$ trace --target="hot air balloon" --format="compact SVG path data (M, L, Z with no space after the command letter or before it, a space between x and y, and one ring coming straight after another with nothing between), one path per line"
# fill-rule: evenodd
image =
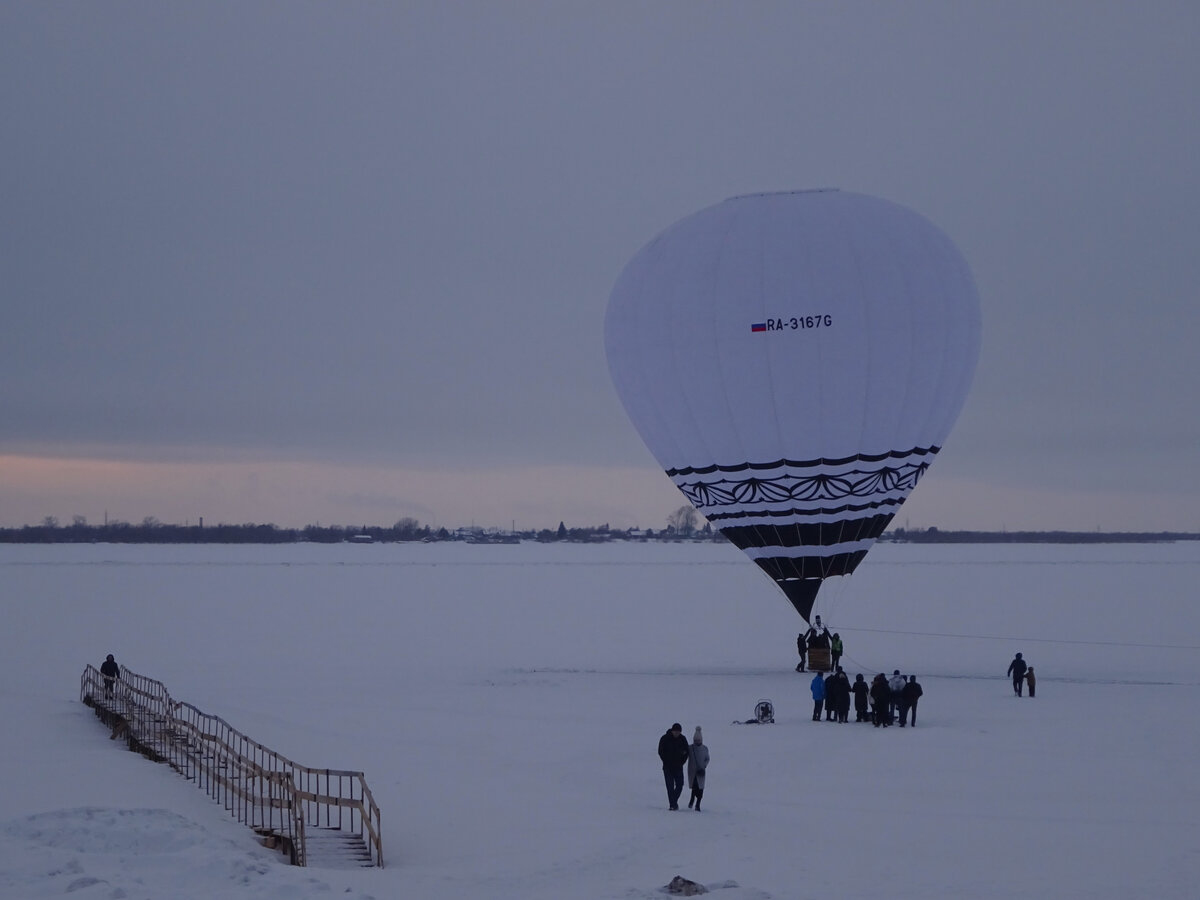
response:
M705 518L773 578L806 622L824 579L853 573L940 450L966 398L980 348L980 313L977 291L965 261L943 232L917 213L886 200L836 189L748 195L730 199L682 219L651 240L625 267L611 293L605 324L606 355L616 391L637 430L667 475Z

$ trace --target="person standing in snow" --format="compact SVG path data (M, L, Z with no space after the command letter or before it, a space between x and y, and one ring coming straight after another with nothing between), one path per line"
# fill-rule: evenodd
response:
M838 723L847 723L851 699L851 687L848 677L840 665L836 670L834 682L836 698L835 707L835 718Z
M684 783L683 767L690 757L688 744L682 733L682 726L675 722L660 739L658 747L658 754L661 760L669 803L669 809L678 810L678 800L682 792Z
M1035 697L1036 678L1033 667L1029 665L1025 677L1029 692L1029 697L1031 698Z
M915 727L917 705L919 699L923 694L923 689L917 682L915 676L910 676L901 693L900 727L905 727L906 720L911 712L911 725Z
M1008 668L1007 674L1011 676L1014 690L1017 696L1021 696L1023 683L1028 667L1027 663L1023 659L1022 654L1018 652Z
M114 687L115 681L120 679L120 666L116 663L113 654L108 654L105 660L100 667L100 672L103 678L105 694L106 698L112 698L114 694Z
M810 684L810 688L814 704L813 721L820 721L822 709L824 704L825 696L825 682L820 672L816 672Z
M688 807L700 811L702 798L704 793L706 769L710 759L709 749L704 745L701 727L697 726L694 732L693 740L688 749L687 776L691 792Z
M838 668L843 653L843 643L839 633L834 633L832 637L830 646L831 654L831 664L836 672Z
M875 727L886 727L890 725L889 708L891 693L886 676L880 672L873 680L870 690L870 696L873 708L873 714Z
M858 673L851 689L854 696L854 702L856 713L856 722L862 722L871 721L868 707L870 692L870 686L865 681L863 675Z
M806 666L807 644L805 635L802 631L797 638L797 648L799 656L799 662L796 668L797 672L806 672Z
M895 719L897 711L901 701L902 692L906 682L905 676L901 675L899 669L895 669L893 675L888 681L889 686L891 693L891 697L889 705L889 723Z

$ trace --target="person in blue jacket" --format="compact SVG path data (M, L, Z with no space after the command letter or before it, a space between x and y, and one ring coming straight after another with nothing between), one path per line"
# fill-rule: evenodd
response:
M814 703L813 721L820 721L821 714L825 699L825 683L821 673L817 672L811 682L810 687Z

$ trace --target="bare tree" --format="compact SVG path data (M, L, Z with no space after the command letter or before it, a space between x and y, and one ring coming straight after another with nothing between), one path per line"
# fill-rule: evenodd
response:
M689 537L696 529L698 514L694 507L689 505L679 507L667 517L668 527L678 534Z

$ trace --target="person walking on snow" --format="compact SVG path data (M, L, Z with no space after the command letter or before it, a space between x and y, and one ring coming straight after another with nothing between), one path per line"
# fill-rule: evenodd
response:
M688 749L687 775L691 793L688 807L700 811L702 798L704 793L706 769L710 759L709 749L704 745L701 727L697 725L695 729L692 743Z
M1031 698L1035 697L1036 679L1033 666L1029 666L1026 673L1025 678L1028 686L1029 696Z
M678 800L682 792L684 783L683 767L690 757L687 741L682 734L682 726L675 722L660 739L658 746L658 754L661 760L669 803L669 809L678 810Z
M1022 659L1022 654L1017 652L1006 673L1012 677L1013 688L1017 696L1021 696L1023 683L1028 667L1027 663Z
M810 688L814 702L813 721L820 721L821 713L825 698L825 685L824 680L820 672L816 672L810 684Z
M100 667L100 672L103 678L105 694L106 698L112 698L114 694L114 687L115 681L120 679L120 666L116 663L113 654L108 654L105 660Z

